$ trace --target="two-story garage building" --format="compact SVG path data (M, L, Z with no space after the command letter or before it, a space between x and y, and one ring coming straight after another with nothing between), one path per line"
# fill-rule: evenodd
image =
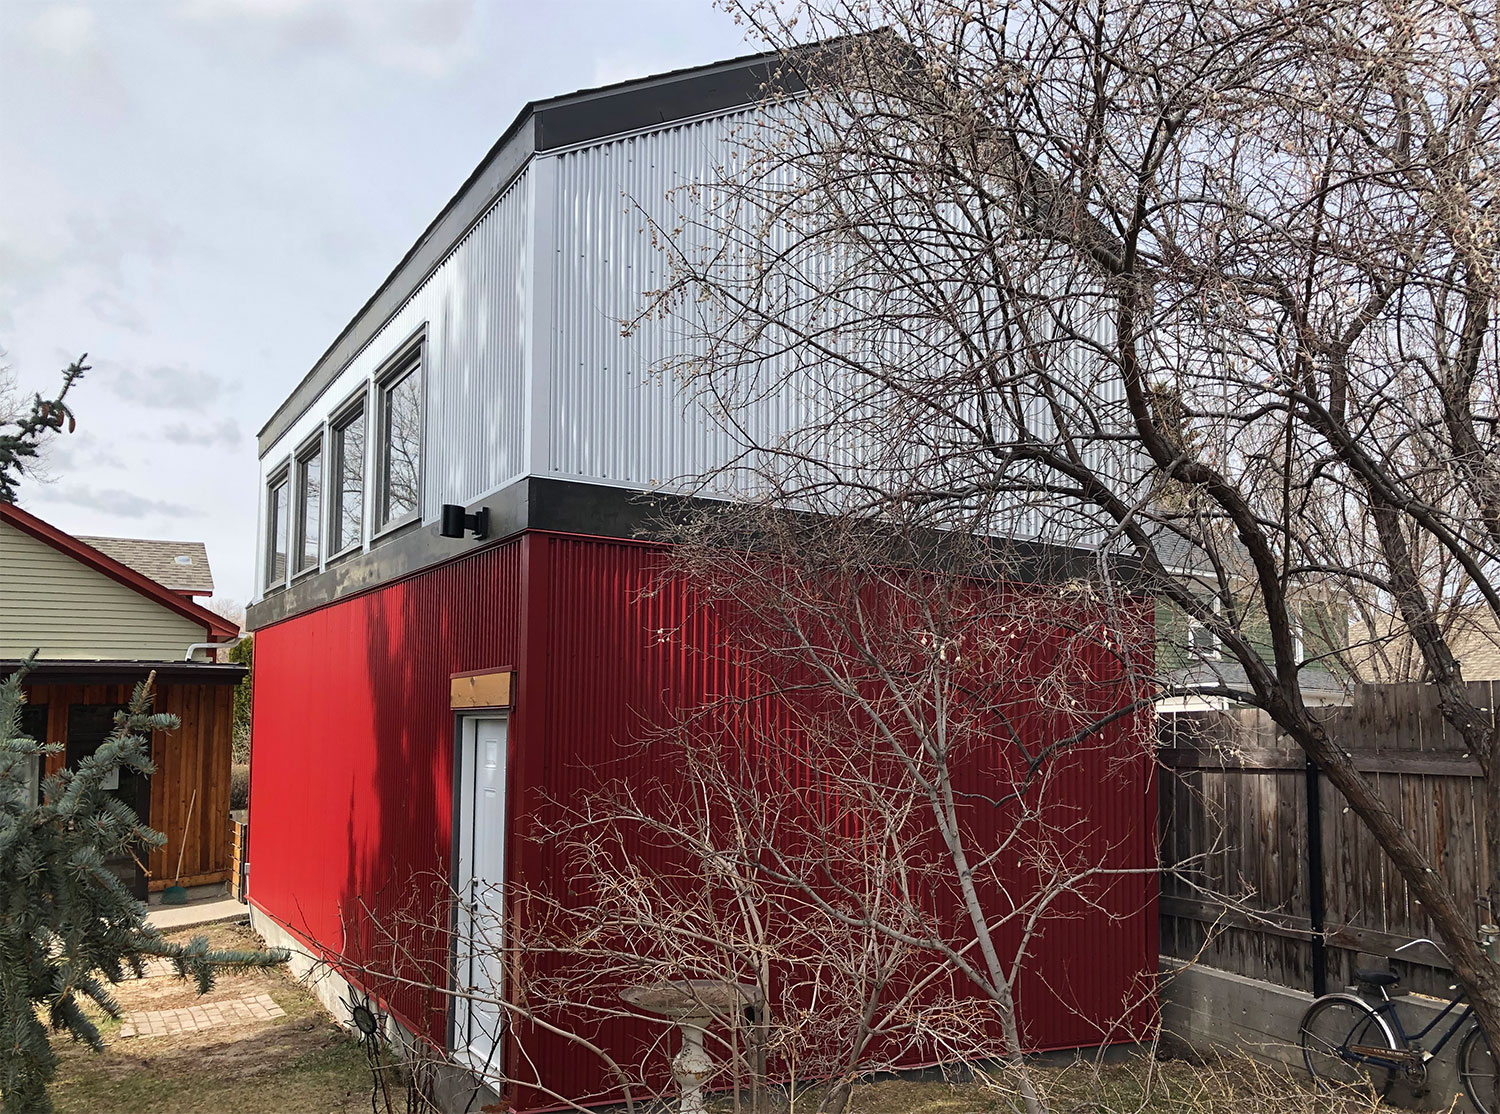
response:
M680 322L652 319L621 335L663 273L646 217L671 228L674 207L692 202L679 188L708 178L734 129L755 112L772 65L752 57L529 104L261 431L260 589L248 617L257 639L248 893L258 928L336 962L342 977L360 982L349 956L375 955L392 924L417 921L436 877L467 893L480 886L567 886L525 835L544 802L584 791L653 722L712 695L713 673L663 630L676 630L685 611L682 587L655 582L662 549L639 535L647 514L641 495L673 491L735 456L736 440L655 367L681 335ZM1156 964L1154 880L1126 874L1094 910L1075 910L1021 988L1029 1047L1057 1049L1139 1038L1147 1015L1121 1010ZM609 1099L609 1082L596 1055L547 1034L483 1031L439 991L499 975L454 964L462 941L408 937L408 983L381 993L381 1004L402 1027L470 1061L500 1065L515 1079L535 1071L551 1092L587 1102ZM1076 791L1112 865L1135 870L1153 862L1154 806L1144 753L1081 777ZM444 506L487 515L482 538L442 536ZM592 1037L623 1056L648 1046L627 1024L606 1023ZM772 399L740 418L764 434L788 418ZM672 778L666 762L637 752L630 767L640 778ZM554 1102L522 1088L505 1099L526 1107ZM335 978L321 983L335 1005L348 989Z

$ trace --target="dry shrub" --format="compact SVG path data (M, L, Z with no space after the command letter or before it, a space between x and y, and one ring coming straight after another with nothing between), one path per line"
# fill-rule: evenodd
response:
M248 808L250 784L249 764L236 764L232 766L230 786L230 811L240 810Z
M1373 1114L1378 1105L1367 1095L1332 1096L1314 1091L1304 1076L1236 1054L1217 1052L1187 1060L1160 1059L1145 1053L1106 1063L1083 1059L1061 1066L1036 1066L1032 1074L1048 1110L1058 1114L1315 1114ZM1020 1098L1009 1096L999 1077L953 1085L939 1080L892 1079L857 1087L849 1106L849 1114L973 1114L1020 1110ZM797 1107L812 1110L817 1106L812 1090L797 1099Z

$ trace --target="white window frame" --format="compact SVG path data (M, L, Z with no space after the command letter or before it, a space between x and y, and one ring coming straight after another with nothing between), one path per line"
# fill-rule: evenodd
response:
M1212 633L1206 625L1192 616L1188 616L1187 652L1190 660L1219 661L1223 656L1223 645L1218 636ZM1223 612L1221 600L1216 594L1213 600L1213 611L1216 616L1221 616ZM1197 643L1197 637L1200 632L1208 637L1210 643L1207 648L1200 650Z
M324 440L324 430L322 426L300 446L293 459L291 502L291 528L293 554L288 554L292 580L321 568L325 549L324 520L326 515L327 455ZM319 460L319 504L316 513L318 531L317 548L310 563L302 564L307 550L306 538L308 518L306 499L306 479L307 465L314 457Z
M265 511L263 517L266 533L263 549L263 591L268 592L283 589L289 584L292 565L293 527L293 496L290 457L270 472L263 489L266 498ZM275 556L276 534L276 508L275 491L284 485L286 489L286 543L285 564L282 576L276 580L272 579Z
M336 410L328 422L328 445L325 463L328 474L327 491L334 497L325 499L327 519L326 528L330 544L339 537L343 487L343 456L341 435L357 419L364 421L364 443L360 464L361 473L359 523L355 538L327 554L325 564L362 548L367 532L370 508L370 461L372 453L370 383L361 384Z
M373 377L375 426L374 447L370 458L374 465L374 484L366 487L376 495L371 520L371 540L400 529L421 518L423 459L425 455L426 398L425 388L427 356L425 326L401 345ZM409 375L415 376L419 409L416 458L415 503L411 510L397 518L384 519L387 496L390 448L388 434L390 390Z

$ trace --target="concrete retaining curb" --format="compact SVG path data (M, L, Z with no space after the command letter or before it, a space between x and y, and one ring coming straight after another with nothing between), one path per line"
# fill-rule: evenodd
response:
M1206 1050L1215 1047L1246 1054L1261 1062L1292 1067L1300 1074L1305 1071L1298 1041L1298 1028L1301 1016L1313 999L1311 994L1230 973L1162 957L1162 1016L1164 1035L1195 1049ZM1458 1111L1472 1112L1458 1079L1456 1057L1463 1033L1461 1029L1436 1058L1429 1062L1427 1093L1419 1098L1398 1081L1387 1102L1421 1110L1447 1110L1455 1104ZM1419 995L1404 995L1397 1002L1407 1032L1421 1029L1439 1012L1445 1003ZM1450 1022L1445 1022L1425 1043L1441 1036Z

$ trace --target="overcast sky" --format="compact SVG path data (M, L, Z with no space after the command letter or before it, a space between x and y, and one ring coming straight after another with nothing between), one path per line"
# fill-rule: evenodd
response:
M20 504L71 533L202 540L207 543L219 597L245 602L251 591L257 479L255 433L467 176L526 101L747 52L738 27L704 0L101 0L0 0L0 349L23 390L46 389L69 360L86 350L95 369L76 389L77 433L53 443L46 482L24 484Z

